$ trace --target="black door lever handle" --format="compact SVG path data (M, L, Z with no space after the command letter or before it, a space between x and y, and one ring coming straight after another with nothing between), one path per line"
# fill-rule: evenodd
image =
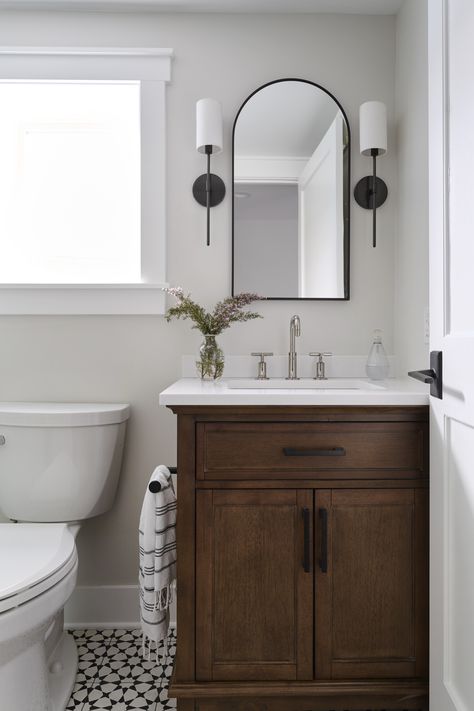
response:
M426 384L432 384L436 378L436 374L434 370L428 369L429 370L410 371L408 374L409 376L422 382Z
M412 371L408 372L409 376L422 382L430 385L430 394L438 399L442 399L443 395L442 366L442 351L432 351L430 354L430 369Z

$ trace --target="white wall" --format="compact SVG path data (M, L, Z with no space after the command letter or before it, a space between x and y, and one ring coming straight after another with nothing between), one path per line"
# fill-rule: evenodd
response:
M398 219L396 261L395 307L395 351L398 356L399 373L405 375L410 370L429 367L429 346L424 343L424 324L425 310L428 306L428 103L427 10L427 0L406 0L397 18L396 33L396 63L395 67L398 176Z
M174 47L173 82L168 91L168 272L170 282L192 292L199 301L211 303L230 294L230 190L224 202L212 211L212 245L205 247L205 210L194 201L191 192L192 181L204 170L205 160L195 152L195 100L208 95L222 100L225 120L225 151L213 160L213 170L222 176L230 188L231 166L231 126L237 109L250 92L267 81L282 77L303 77L319 83L332 91L346 109L353 134L353 182L370 172L371 160L358 155L358 106L365 100L377 98L387 103L389 117L394 117L395 19L390 17L292 15L157 15L46 13L2 13L0 17L0 45L125 45ZM147 476L157 462L175 464L175 418L170 411L158 408L157 393L180 375L180 355L197 350L200 338L184 321L167 324L162 317L5 317L0 320L0 399L129 401L132 408L124 470L115 507L110 513L85 525L79 536L80 580L88 584L134 584L137 570L137 519ZM388 201L379 212L377 250L371 247L371 214L351 202L351 298L350 302L271 302L258 304L265 319L238 325L219 339L227 353L241 354L259 350L288 352L288 323L293 313L299 313L303 324L299 351L328 350L341 354L367 353L375 326L383 329L388 353L393 351L393 278L396 166L396 151L392 150L379 163L380 175L386 179L390 190ZM393 125L389 137L393 146Z

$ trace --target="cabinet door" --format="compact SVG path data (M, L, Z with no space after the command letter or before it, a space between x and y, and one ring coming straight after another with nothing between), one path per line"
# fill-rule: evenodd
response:
M313 493L305 490L219 491L197 491L196 614L196 676L198 680L288 680L309 679L313 678L313 560L312 539Z
M315 563L316 649L315 672L318 679L410 678L427 676L428 638L427 579L428 557L427 510L427 491L419 489L370 490L336 490L317 493L315 513L316 547Z

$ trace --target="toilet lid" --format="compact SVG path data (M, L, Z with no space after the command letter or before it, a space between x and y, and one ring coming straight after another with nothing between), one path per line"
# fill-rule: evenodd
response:
M0 531L0 612L10 609L38 595L53 586L74 566L77 557L74 537L65 523L30 524L26 523L15 524L9 523L1 523Z

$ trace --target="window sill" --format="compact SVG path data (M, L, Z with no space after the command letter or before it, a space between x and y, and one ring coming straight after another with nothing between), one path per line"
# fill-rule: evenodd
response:
M0 315L161 315L165 313L165 293L161 290L168 284L44 284L2 284L0 288Z

